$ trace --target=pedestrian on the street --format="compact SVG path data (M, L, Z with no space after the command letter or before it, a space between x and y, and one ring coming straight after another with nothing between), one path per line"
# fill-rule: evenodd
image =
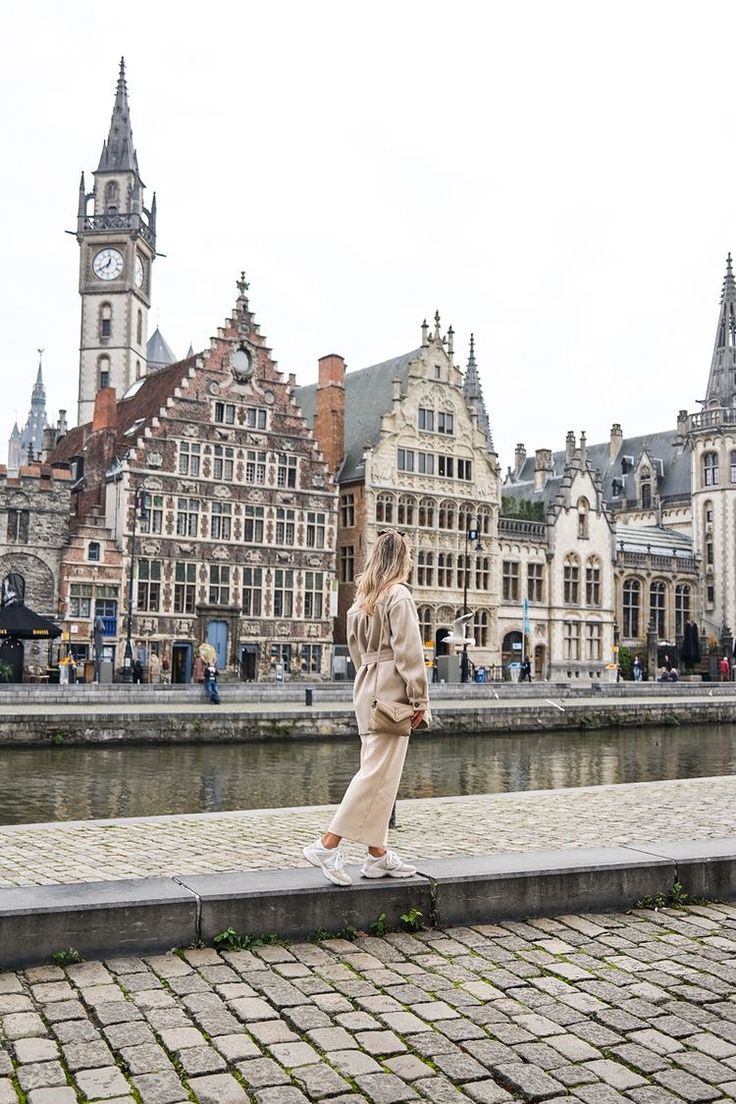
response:
M638 655L635 655L632 667L632 670L634 681L638 682L642 681L642 667Z
M132 668L132 676L133 682L139 684L142 682L143 670L141 662L139 658L136 658L133 663Z
M155 684L159 682L161 674L161 663L158 654L153 651L150 658L150 681Z
M720 671L720 681L729 681L730 677L730 665L728 657L724 655L721 660L719 665Z
M204 668L204 681L208 702L211 704L220 704L220 696L218 682L218 672L215 662L211 661L206 664Z
M193 666L192 677L194 682L202 683L205 678L205 669L206 665L202 656L198 652L194 659Z
M530 683L532 682L531 667L531 662L527 656L523 661L521 667L521 673L520 682L528 681Z
M351 885L339 844L343 838L367 845L368 854L360 874L366 878L409 877L417 871L387 847L389 820L398 789L411 731L427 726L430 718L424 652L415 603L405 584L413 567L409 542L393 529L380 533L358 582L355 600L347 615L347 642L356 673L353 698L361 744L360 768L350 784L326 833L302 850L305 858L337 886ZM388 734L389 723L378 719L371 707L375 701L410 707L405 735Z

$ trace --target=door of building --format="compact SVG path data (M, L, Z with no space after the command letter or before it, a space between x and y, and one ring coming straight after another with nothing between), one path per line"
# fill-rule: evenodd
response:
M216 650L216 665L219 671L225 670L227 666L228 654L228 626L226 621L218 620L208 621L207 630L207 641Z
M242 681L256 681L257 675L258 644L246 644L241 646L240 667L240 676Z
M183 684L187 684L191 682L192 674L193 652L192 644L189 642L175 642L172 646L172 664L171 679L172 683Z
M24 657L24 646L20 640L5 638L0 644L0 660L7 668L7 676L5 681L13 683L21 683L23 679Z

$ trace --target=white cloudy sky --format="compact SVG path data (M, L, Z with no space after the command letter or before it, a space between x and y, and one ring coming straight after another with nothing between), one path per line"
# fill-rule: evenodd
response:
M461 364L472 329L498 451L505 467L518 440L534 447L562 447L568 428L602 440L615 419L628 435L664 428L704 394L726 251L736 246L733 48L736 5L719 0L608 2L375 0L371 3L292 0L100 3L17 0L3 8L3 62L0 72L4 172L0 175L4 254L0 325L3 395L0 407L0 459L15 415L26 417L39 346L43 346L49 410L76 408L79 319L77 246L63 231L74 229L79 172L94 170L109 123L120 54L126 56L133 128L144 182L158 192L160 258L155 264L152 314L177 354L203 347L234 302L236 273L244 266L251 282L251 302L282 369L311 383L319 355L339 351L354 370L416 347L421 320L439 308L444 324L453 323Z

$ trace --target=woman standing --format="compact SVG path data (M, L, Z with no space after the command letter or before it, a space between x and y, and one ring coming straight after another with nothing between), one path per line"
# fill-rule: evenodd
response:
M371 705L374 699L412 706L410 730L428 726L428 688L423 649L415 605L406 584L412 568L411 551L406 539L392 529L379 535L357 587L355 600L347 616L347 643L356 670L353 697L361 744L360 768L350 784L326 833L304 849L303 856L333 883L342 886L352 884L339 848L342 837L368 845L368 855L360 874L366 878L409 877L417 871L387 847L389 818L395 801L408 746L408 736L391 735L371 729Z

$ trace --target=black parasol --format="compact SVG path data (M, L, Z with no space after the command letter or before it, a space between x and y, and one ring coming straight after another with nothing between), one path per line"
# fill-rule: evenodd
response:
M38 614L19 602L13 602L0 610L0 638L32 639L47 638L55 638L61 635L61 629L50 620Z

